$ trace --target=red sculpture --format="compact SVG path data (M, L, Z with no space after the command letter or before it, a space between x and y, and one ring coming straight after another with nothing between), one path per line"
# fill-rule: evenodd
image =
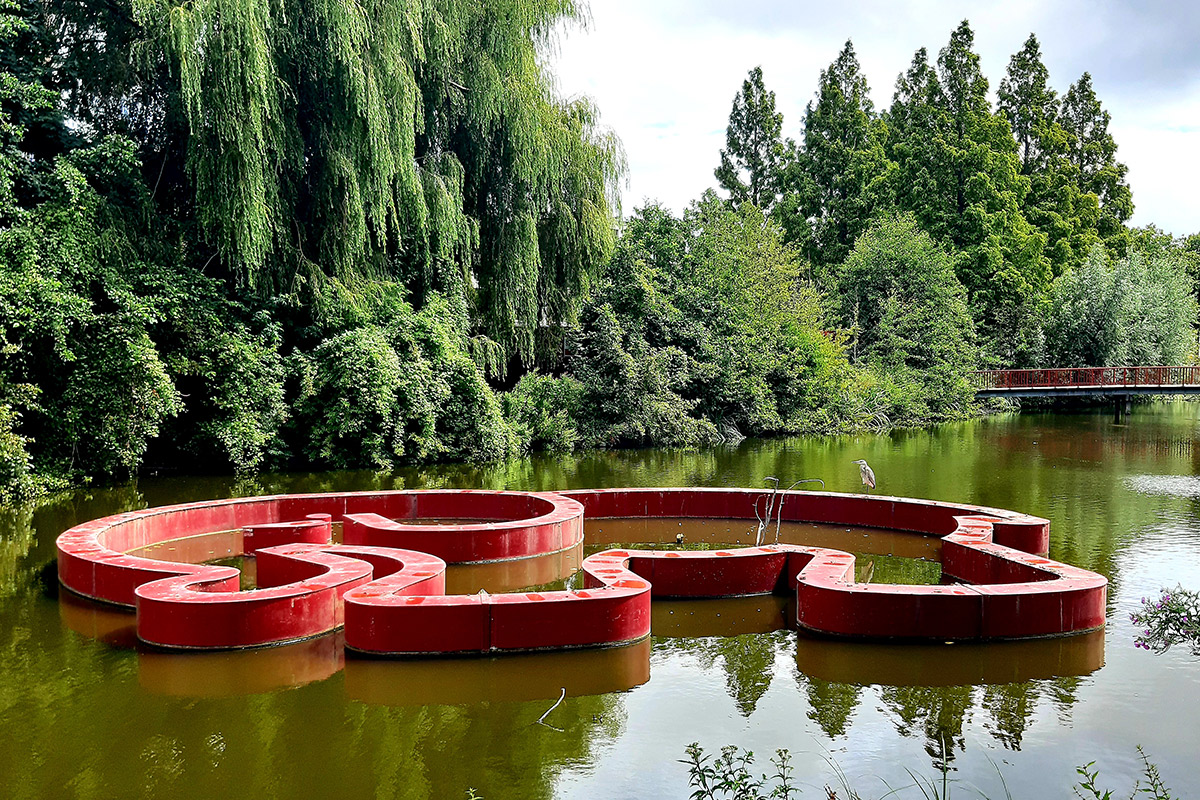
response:
M763 493L744 489L608 489L550 493L450 490L290 495L233 499L147 509L87 522L58 537L58 574L63 586L85 597L137 608L137 637L164 648L199 649L253 647L315 637L344 626L347 647L374 654L430 654L537 650L623 644L649 636L651 597L720 597L785 592L797 594L796 625L814 633L851 638L910 640L992 640L1066 635L1104 626L1107 581L1103 576L1044 558L1050 537L1047 520L1001 510L901 498L804 492L787 493L782 520L883 528L940 538L943 575L957 583L910 586L856 583L853 556L838 550L782 544L711 551L607 550L583 561L585 588L551 592L445 595L445 564L520 559L577 548L583 540L583 518L677 518L754 519L754 502ZM199 534L242 529L245 553L257 556L257 589L240 592L237 568L151 560L127 554L138 548ZM343 524L343 544L330 543L333 521Z

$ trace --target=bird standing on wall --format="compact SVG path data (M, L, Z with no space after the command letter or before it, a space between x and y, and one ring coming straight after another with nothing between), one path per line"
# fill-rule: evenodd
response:
M857 460L852 463L858 464L860 469L860 477L863 485L868 486L868 491L875 488L876 484L875 475L873 471L865 460Z

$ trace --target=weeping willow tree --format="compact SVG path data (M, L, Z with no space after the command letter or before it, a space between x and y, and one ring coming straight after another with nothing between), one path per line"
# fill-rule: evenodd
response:
M165 55L178 82L187 129L187 167L194 190L196 216L218 258L241 285L263 293L300 292L331 281L348 284L364 280L403 280L417 304L432 291L456 301L473 335L529 362L540 336L572 321L590 276L613 248L612 211L624 162L618 140L598 123L597 111L586 99L560 100L539 58L564 24L584 22L586 10L571 0L135 0L134 15L148 35L141 51Z

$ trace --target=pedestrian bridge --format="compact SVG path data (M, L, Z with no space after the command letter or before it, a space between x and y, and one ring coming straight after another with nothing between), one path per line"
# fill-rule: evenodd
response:
M1127 397L1133 395L1181 395L1200 394L1200 366L1124 366L1045 369L990 370L973 372L972 377L978 398L997 397L1023 398L1084 396L1105 397Z
M1132 395L1200 395L1200 366L1124 366L1045 369L992 370L971 372L977 398L1007 397L1012 398L1072 397L1114 398L1115 403L1115 420L1119 422L1130 413Z

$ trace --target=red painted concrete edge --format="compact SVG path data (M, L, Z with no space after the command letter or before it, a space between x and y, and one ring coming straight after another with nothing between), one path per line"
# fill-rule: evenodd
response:
M507 505L512 497L549 499L556 507L556 515L542 515L533 522L569 525L577 518L581 536L581 507L552 493L498 492L479 490L425 490L421 491L359 492L269 496L227 499L156 507L109 516L76 526L57 537L59 581L71 591L94 600L131 607L135 605L135 589L142 584L159 578L195 574L205 567L127 555L128 550L201 533L290 523L307 515L328 514L334 522L342 522L347 515L368 512L400 517L416 517L418 496L425 502L443 499L461 501L463 511L474 517L486 517L497 502ZM497 531L519 530L525 521L516 520L497 524ZM486 552L471 560L490 560Z
M346 593L346 647L373 654L408 655L543 650L623 644L643 639L650 634L650 584L628 568L629 554L622 551L605 551L584 560L585 588L576 590L498 594L455 595L413 594L404 587L393 589L390 581L376 582Z
M268 547L257 552L258 589L238 592L237 570L230 567L208 567L208 572L162 579L139 586L136 591L137 635L142 641L162 647L192 649L252 647L301 640L326 633L343 626L343 595L351 588L399 574L414 586L422 586L434 592L444 592L444 562L426 554L391 549L303 543Z
M957 517L971 515L987 516L992 519L997 543L1029 552L1046 553L1049 548L1049 521L1042 518L1001 509L920 499L824 492L791 491L778 493L783 497L782 519L787 522L811 522L836 525L883 528L941 537L957 530ZM582 503L587 518L630 518L653 517L710 518L755 520L754 501L767 493L762 490L738 488L700 488L620 488L563 491L558 494Z
M347 514L343 519L343 541L349 544L396 547L430 553L454 564L515 560L565 551L583 542L583 506L577 501L553 494L537 495L498 494L497 497L528 497L529 505L513 511L522 511L530 516L515 520L429 525L404 524L376 513Z

